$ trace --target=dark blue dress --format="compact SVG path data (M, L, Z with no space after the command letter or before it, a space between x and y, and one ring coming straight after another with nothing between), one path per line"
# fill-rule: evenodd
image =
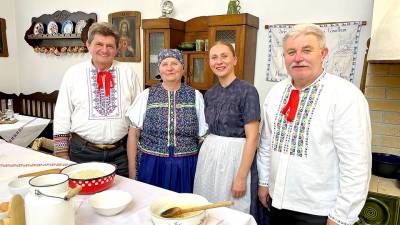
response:
M254 86L243 80L235 79L231 84L226 87L223 87L219 84L207 91L204 98L205 102L205 115L207 124L208 124L210 133L221 136L232 137L245 137L244 125L254 120L259 121L260 119L260 105L258 93Z

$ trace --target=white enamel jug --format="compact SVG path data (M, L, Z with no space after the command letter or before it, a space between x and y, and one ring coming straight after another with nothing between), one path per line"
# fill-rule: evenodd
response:
M74 206L73 201L64 199L68 192L68 175L62 174L46 174L48 175L43 175L32 178L29 182L30 186L30 190L25 199L25 209L26 225L75 225Z

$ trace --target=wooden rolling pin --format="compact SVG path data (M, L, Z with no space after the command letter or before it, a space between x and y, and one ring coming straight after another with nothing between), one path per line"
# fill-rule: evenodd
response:
M36 172L24 174L18 176L18 178L34 176L38 176L48 174L56 174L60 173L61 169L57 168L53 169L50 169Z
M7 225L26 225L25 217L25 213L24 200L21 196L22 195L14 195L11 200L9 206L8 213L8 217L4 218L2 222L2 224Z

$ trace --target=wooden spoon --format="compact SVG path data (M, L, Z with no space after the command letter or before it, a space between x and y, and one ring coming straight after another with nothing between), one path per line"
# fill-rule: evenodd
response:
M18 178L26 177L43 175L50 174L56 174L60 173L61 169L57 168L53 169L49 169L36 172L24 174L18 176Z
M166 210L161 213L161 216L165 218L173 218L185 213L193 212L207 209L220 207L229 206L235 204L231 201L224 201L222 202L214 203L206 205L194 207L183 209L179 207L173 207Z

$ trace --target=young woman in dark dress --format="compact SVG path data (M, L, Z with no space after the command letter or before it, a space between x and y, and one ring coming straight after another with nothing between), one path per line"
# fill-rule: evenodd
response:
M206 138L200 150L197 166L194 185L194 193L199 194L205 197L211 202L230 200L234 201L233 208L249 213L250 207L250 169L252 164L259 138L260 105L258 93L254 86L245 81L238 79L235 74L234 67L237 62L234 49L231 44L223 42L217 42L210 48L209 55L209 61L210 67L219 80L218 84L207 91L204 98L205 102L205 115L210 133Z

